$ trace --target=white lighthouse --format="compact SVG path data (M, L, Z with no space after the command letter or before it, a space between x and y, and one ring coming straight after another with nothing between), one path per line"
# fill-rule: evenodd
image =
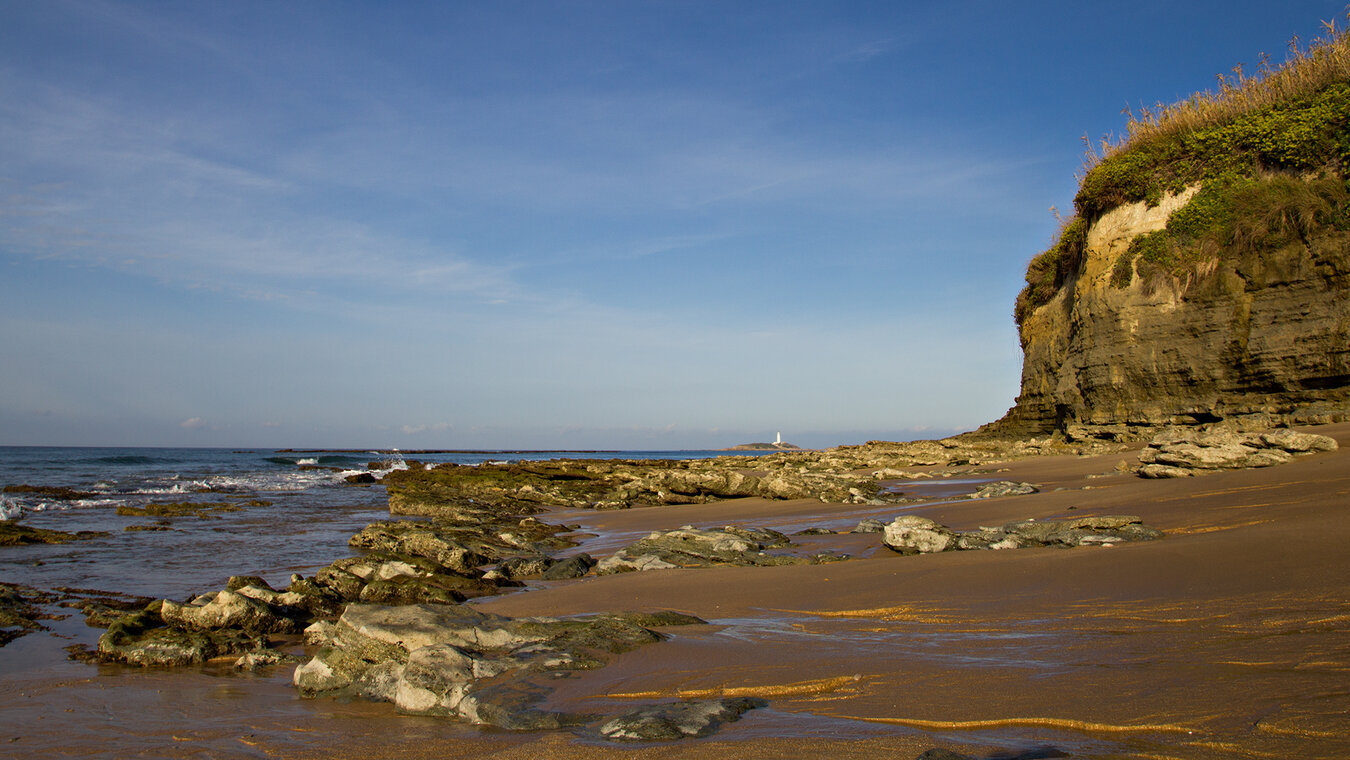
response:
M781 432L778 432L776 435L775 446L781 446L782 444Z

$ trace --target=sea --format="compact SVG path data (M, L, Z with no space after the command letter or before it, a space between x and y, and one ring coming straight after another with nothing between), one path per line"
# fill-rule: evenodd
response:
M42 588L73 587L177 600L222 587L230 575L258 575L279 588L286 586L292 573L306 575L350 553L346 541L371 521L388 518L386 493L382 485L349 485L347 477L369 472L378 478L393 470L451 462L464 465L558 459L692 459L727 455L719 451L483 451L311 450L111 447L0 447L0 517L34 527L72 532L93 531L104 535L64 544L40 544L0 547L0 581ZM203 506L197 515L163 516L136 514L151 504L188 503ZM53 495L31 487L69 489Z

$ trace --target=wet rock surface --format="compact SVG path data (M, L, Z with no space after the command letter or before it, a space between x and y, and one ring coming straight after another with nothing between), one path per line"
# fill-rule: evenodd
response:
M999 481L982 486L969 496L974 499L997 498L1007 496L1037 493L1039 489L1032 484L1009 481Z
M1338 449L1335 440L1325 436L1284 429L1246 431L1236 426L1217 425L1195 428L1168 428L1157 434L1139 454L1139 476L1147 478L1164 478L1187 477L1219 470L1265 467L1287 462L1296 456Z
M11 520L0 520L0 546L9 546L40 543L51 544L58 544L107 536L107 532L97 531L84 531L70 532L30 527Z
M322 647L315 657L295 670L293 681L303 696L357 698L391 702L403 713L461 718L471 723L515 730L558 728L591 722L596 716L553 713L537 707L548 691L531 678L542 674L599 667L611 656L663 639L649 627L700 624L699 619L673 612L607 614L560 618L511 618L485 613L463 605L388 605L350 604L336 623L318 623L305 632L308 642Z
M729 698L717 700L687 701L646 707L614 718L603 724L598 731L602 737L616 741L651 742L665 742L706 736L715 732L721 725L738 720L747 711L766 706L766 701L754 698Z
M885 528L883 543L889 548L901 554L918 554L965 550L994 550L1052 546L1069 547L1094 545L1099 546L1134 541L1154 540L1162 537L1162 531L1143 525L1139 517L1123 515L1090 516L1065 520L1028 520L1010 523L997 527L984 527L971 531L957 531L927 518L911 515L898 517Z

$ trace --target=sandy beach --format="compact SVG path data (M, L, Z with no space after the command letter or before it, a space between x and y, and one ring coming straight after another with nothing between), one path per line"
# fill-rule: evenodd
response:
M550 704L560 709L601 711L638 700L751 695L771 702L708 740L640 749L617 749L555 734L500 747L489 735L469 741L482 757L873 757L941 746L980 757L1098 756L1107 757L1343 757L1350 753L1350 692L1344 685L1350 662L1350 564L1345 561L1350 529L1342 514L1350 488L1350 452L1344 449L1271 468L1228 472L1181 480L1147 481L1114 469L1134 452L1094 457L1053 457L1007 463L998 476L1042 485L1042 494L916 507L910 511L962 529L1019 519L1133 513L1167 533L1161 541L1108 547L901 556L880 547L876 534L811 538L862 558L829 565L656 571L592 578L480 601L481 608L514 616L633 609L675 609L713 622L707 629L679 629L668 641L619 657L611 666L558 681ZM783 527L868 514L876 508L747 499L711 504L558 515L590 529L625 535L686 524ZM376 739L349 746L351 758L393 749ZM1350 425L1316 429L1346 443Z
M612 714L644 702L753 695L769 702L707 739L623 747L583 732L511 733L474 728L455 721L397 715L392 705L300 699L289 683L289 666L263 676L230 675L228 665L173 672L67 662L8 674L17 688L0 697L11 750L73 756L210 757L688 758L913 756L937 746L977 757L1328 758L1350 756L1350 636L1350 565L1345 558L1350 529L1341 512L1350 493L1350 451L1343 449L1269 467L1175 480L1144 480L1117 468L1136 457L1133 450L1102 456L1056 456L952 469L951 476L900 484L916 496L964 490L961 480L999 478L1036 483L1041 493L992 499L882 506L754 499L600 512L577 510L540 515L606 537L587 547L598 554L655 529L736 525L794 530L911 512L962 529L1027 519L1130 513L1165 532L1163 540L1103 547L956 552L902 557L882 546L878 533L796 537L803 548L848 552L855 560L819 565L661 570L533 584L525 591L475 601L478 608L514 617L667 608L699 616L711 624L667 629L670 639L618 656L606 667L550 680L549 709ZM5 656L21 663L36 636L10 644ZM1350 424L1307 429L1350 442Z

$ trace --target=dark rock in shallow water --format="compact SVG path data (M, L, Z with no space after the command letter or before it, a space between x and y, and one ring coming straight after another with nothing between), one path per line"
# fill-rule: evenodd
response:
M880 520L873 518L864 518L849 532L854 533L880 533L884 531L886 523Z
M583 553L558 560L543 573L542 580L563 580L583 577L598 563L588 554Z
M712 734L723 724L736 721L747 711L768 705L764 700L753 698L730 698L717 700L682 702L646 707L617 717L603 724L599 730L601 736L614 741L659 742L702 737Z
M47 629L37 620L46 617L38 606L55 600L55 595L35 589L15 584L0 583L0 647L28 633Z
M81 531L74 533L69 532L28 527L13 521L0 520L0 546L18 545L39 543L58 544L107 536L109 533L98 531Z
M39 486L24 484L8 485L3 488L3 493L20 493L34 495L49 499L64 501L80 500L96 498L97 494L90 492L78 491L67 487Z
M367 485L376 483L379 480L374 475L368 472L349 475L344 478L345 482L352 485Z
M516 579L541 576L557 562L550 557L539 555L540 556L519 557L509 558L499 563L496 569L488 573L485 577L495 579Z

